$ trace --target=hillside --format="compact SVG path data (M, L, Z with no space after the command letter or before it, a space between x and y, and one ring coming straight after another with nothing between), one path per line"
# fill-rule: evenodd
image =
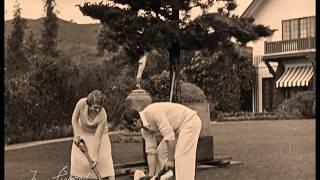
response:
M76 60L83 59L97 59L96 55L97 53L96 47L97 45L97 37L99 34L101 28L101 24L78 24L60 19L58 21L59 25L58 36L58 49L62 51L64 55L72 57L72 59ZM25 38L26 40L29 36L31 29L35 35L35 39L40 40L40 32L43 27L42 22L43 18L34 20L30 19L26 19L28 28L25 31ZM5 41L8 37L8 36L12 30L12 20L7 20L9 21L5 21Z
M59 27L58 36L58 40L62 42L73 43L84 43L90 45L96 45L97 39L97 35L99 34L101 25L99 24L78 24L60 19L58 19ZM31 30L33 31L37 39L38 37L39 39L41 29L43 28L42 23L43 18L42 18L34 20L30 19L26 19L27 21L27 25L28 27L25 32L26 36L27 38ZM12 20L7 20L9 21L5 21L5 37L7 38L12 29Z

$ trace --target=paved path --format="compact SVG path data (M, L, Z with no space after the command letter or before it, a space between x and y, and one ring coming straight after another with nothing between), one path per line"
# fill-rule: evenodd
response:
M74 138L72 137L65 137L67 138L62 138L47 140L34 141L30 142L16 144L8 145L5 146L5 151L20 149L31 147L47 144L55 143L59 142L70 141ZM110 135L119 133L121 131L118 131L114 132L109 132L108 134Z

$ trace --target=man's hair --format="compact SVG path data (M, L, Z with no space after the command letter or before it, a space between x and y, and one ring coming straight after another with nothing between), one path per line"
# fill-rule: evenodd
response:
M122 116L123 116L122 119L122 120L126 121L126 123L130 125L131 123L132 125L135 119L139 119L140 117L140 116L139 112L135 109L127 109L129 110L125 110Z

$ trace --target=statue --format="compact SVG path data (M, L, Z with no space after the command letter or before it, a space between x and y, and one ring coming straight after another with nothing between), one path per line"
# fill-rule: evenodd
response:
M142 75L144 71L146 65L148 54L148 52L144 53L142 57L139 60L139 65L137 74L136 79L136 87L139 89L141 89L141 81Z
M141 57L139 60L139 65L137 74L136 79L136 86L138 89L142 89L141 87L141 83L142 75L146 66L147 62L150 57L150 55L154 54L158 54L158 51L154 49L153 50L145 52Z
M157 53L158 53L157 50L152 50L150 51L144 51L144 54L140 57L139 61L139 65L138 70L136 77L136 88L138 88L131 91L131 92L126 99L125 104L125 109L136 109L139 111L143 109L147 105L152 103L152 99L148 92L145 90L141 88L141 82L142 76L146 66L147 62L150 58L150 55Z

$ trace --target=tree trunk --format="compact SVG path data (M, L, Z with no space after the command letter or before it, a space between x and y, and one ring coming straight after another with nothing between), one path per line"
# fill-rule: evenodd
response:
M177 80L179 76L179 68L180 48L179 39L175 39L173 40L173 44L171 47L168 51L169 52L170 70L171 87L170 90L170 102L176 101L177 99ZM178 32L179 28L179 9L177 8L173 10L172 19L176 20L175 24L174 25L177 29Z

